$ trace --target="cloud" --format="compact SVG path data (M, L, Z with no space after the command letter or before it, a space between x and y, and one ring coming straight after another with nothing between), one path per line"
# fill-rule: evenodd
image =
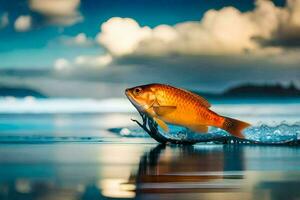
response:
M300 0L289 0L287 1L287 5L285 8L276 10L277 15L276 16L277 21L273 20L277 22L276 25L275 29L273 29L272 35L273 36L268 39L270 40L264 41L267 45L277 46L290 47L300 47Z
M57 71L72 71L76 70L80 68L92 69L96 69L107 66L108 65L113 61L113 57L109 54L106 54L98 56L82 55L78 56L73 60L69 60L64 58L60 58L55 61L54 64L54 69Z
M61 58L57 59L54 63L54 66L55 70L60 71L65 70L70 68L70 63L67 59L63 58Z
M100 33L97 35L96 40L107 52L103 55L95 56L81 55L72 60L68 60L70 69L97 68L109 65L150 65L146 58L151 58L151 62L161 64L154 59L159 60L163 57L173 61L166 66L178 65L174 63L179 61L174 57L186 57L185 62L193 66L202 66L189 61L193 61L193 56L199 57L208 56L209 64L216 58L220 60L225 59L235 59L242 56L240 66L251 67L251 65L243 64L248 62L246 57L255 61L259 60L260 67L267 65L272 66L277 62L288 67L294 68L299 61L300 53L300 44L294 48L287 44L288 39L295 43L300 34L300 21L298 17L300 12L300 0L288 0L286 7L276 7L272 1L264 0L258 0L254 9L247 12L242 12L233 7L225 7L219 10L208 10L200 21L189 21L176 24L172 26L163 24L153 28L139 25L134 19L128 18L113 17L102 24ZM83 43L88 38L82 33L68 41L76 44ZM222 66L222 61L217 63Z
M265 55L282 53L282 48L290 47L289 43L293 44L298 41L300 47L300 0L288 0L286 7L276 7L271 1L265 0L257 0L255 10L245 12L241 12L237 9L233 7L226 7L220 10L210 10L205 13L201 21L187 22L180 23L173 26L166 25L162 25L152 28L146 26L142 27L133 19L115 17L102 24L101 31L97 37L98 43L105 47L113 56L136 55L143 55L160 56L177 54L184 55L227 55L250 54Z
M80 33L73 37L65 36L60 37L57 42L64 44L62 45L70 46L74 46L87 47L91 46L95 43L93 39L92 38L88 38L86 34L84 33Z
M9 23L8 13L4 13L4 15L3 13L1 17L0 15L0 29L3 28L5 28Z
M102 67L107 65L111 63L113 59L111 55L109 54L103 54L105 55L97 56L80 56L76 57L74 62L77 66L81 66L86 67L84 66L91 67Z
M86 34L84 33L79 33L79 34L75 36L74 41L74 43L81 45L86 44L88 40Z
M52 24L65 25L71 25L76 23L82 20L83 19L79 11L78 12L78 8L80 5L80 0L30 0L29 2L29 6L31 10L36 12L46 17L47 21Z
M101 29L102 33L97 36L97 41L105 47L112 53L115 55L121 55L133 53L138 46L140 42L151 36L151 29L148 27L140 27L138 23L134 20L129 18L125 18L113 17L106 22L102 24Z
M285 66L287 68L292 65L297 66L299 67L300 59L300 50L298 49L292 49L280 53L279 55L275 56L271 56L266 59L269 63L274 64L272 65L279 64ZM299 71L300 73L300 70Z
M222 91L224 89L233 85L237 85L243 83L289 83L293 81L299 83L299 78L300 74L299 67L299 63L282 64L282 62L277 62L276 59L282 60L282 58L274 55L266 58L261 57L254 59L250 56L246 55L206 56L179 56L168 56L152 58L153 57L124 57L115 59L108 65L100 67L88 67L85 64L80 66L75 65L76 59L71 62L70 68L66 68L61 70L55 70L55 75L63 80L84 80L88 82L125 83L132 86L155 82L160 82L194 89Z
M25 32L29 30L30 30L32 22L32 20L31 16L27 15L22 15L24 16L19 16L16 20L14 24L14 27L16 31L21 32Z

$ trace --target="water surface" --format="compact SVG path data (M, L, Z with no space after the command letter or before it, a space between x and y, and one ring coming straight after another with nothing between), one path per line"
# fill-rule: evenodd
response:
M81 103L51 102L28 99L26 100L9 100L11 104L0 104L0 199L51 199L161 199L279 199L300 199L300 150L298 146L267 146L240 144L216 144L210 143L188 146L160 145L135 125L130 119L139 117L131 107L125 101L103 102L94 101ZM258 139L273 140L281 141L291 139L297 139L300 132L300 103L294 102L287 103L263 104L254 103L240 104L234 103L218 104L212 108L221 114L251 122L254 126L246 132L247 136ZM97 105L96 111L92 110L92 105Z
M64 143L48 144L3 144L0 149L0 199L102 199L113 198L120 199L124 198L153 199L163 198L172 199L196 199L200 198L219 199L299 199L300 171L300 149L296 147L282 147L219 145L169 146L158 145L146 139L141 140L129 139L127 143L123 141L108 143L76 143L68 144Z

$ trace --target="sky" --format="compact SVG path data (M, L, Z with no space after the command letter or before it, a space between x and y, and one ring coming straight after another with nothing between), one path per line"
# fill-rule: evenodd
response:
M300 0L277 1L261 0L254 1L244 0L163 0L159 1L147 0L117 0L113 1L95 0L0 0L0 85L20 85L36 88L50 95L57 96L90 96L95 97L106 96L101 94L94 95L94 90L105 92L113 96L118 94L123 87L152 82L162 82L194 89L221 91L233 85L252 82L288 84L292 82L299 86L300 68ZM82 90L78 91L71 86L75 84L79 85ZM115 92L107 92L107 88L111 88ZM87 91L83 88L94 88Z
M235 1L205 1L193 0L185 1L181 0L155 1L146 0L138 1L122 0L114 1L92 0L86 0L81 2L77 0L47 0L50 4L43 4L43 0L1 0L0 10L1 22L1 27L0 35L2 39L0 47L1 68L16 67L26 68L39 67L51 67L56 59L62 57L71 58L83 54L100 54L103 50L103 46L98 44L88 46L88 48L81 48L85 45L71 45L71 40L80 34L90 40L95 40L95 38L100 31L100 26L108 20L114 17L132 18L142 26L156 27L162 24L173 25L188 21L199 21L205 12L212 8L219 9L225 6L235 5L242 10L248 10L254 7L253 2L247 1L243 3ZM58 2L66 2L65 8L60 12L65 14L55 13L56 6L63 8ZM69 37L69 44L65 41ZM67 2L75 2L69 5ZM44 6L34 6L39 4ZM18 23L21 28L17 28ZM22 26L22 18L24 26ZM71 11L64 11L70 9Z

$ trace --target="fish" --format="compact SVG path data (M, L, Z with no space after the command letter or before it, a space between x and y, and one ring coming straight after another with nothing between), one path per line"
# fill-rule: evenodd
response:
M207 133L209 125L220 128L228 132L232 135L239 138L244 138L242 131L251 125L249 123L220 115L210 109L211 105L206 99L190 91L169 85L156 83L148 84L125 89L125 94L129 100L138 111L143 113L150 117L161 127L163 131L167 133L169 132L169 128L167 124L172 124L184 127L189 129L192 131L200 133Z

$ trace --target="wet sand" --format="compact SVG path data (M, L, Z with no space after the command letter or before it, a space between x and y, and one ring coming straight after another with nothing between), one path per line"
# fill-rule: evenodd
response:
M233 145L212 145L214 144L187 146L165 146L157 144L151 139L130 139L126 138L112 141L96 142L78 142L43 144L1 144L0 151L0 199L65 199L191 199L296 199L300 197L300 149L296 147L288 147Z

